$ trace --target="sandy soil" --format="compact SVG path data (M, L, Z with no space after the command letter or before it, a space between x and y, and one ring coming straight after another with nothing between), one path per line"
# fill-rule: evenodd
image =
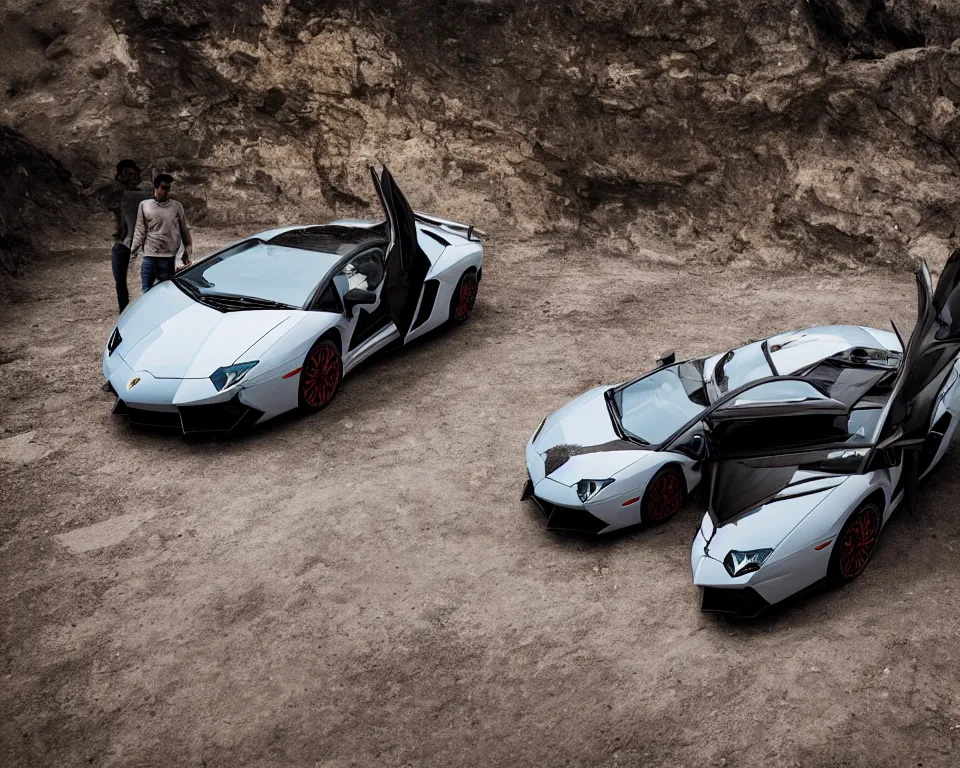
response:
M909 328L914 302L912 277L845 274L753 275L741 269L690 274L549 242L491 243L476 315L467 325L376 361L348 379L333 406L314 416L285 418L240 440L203 442L135 431L110 414L111 398L99 392L101 347L113 321L114 301L106 246L53 253L25 278L21 302L6 308L0 345L0 648L0 763L10 766L464 765L743 766L954 766L960 763L960 558L957 455L950 455L922 491L922 512L893 519L865 576L845 589L815 595L756 622L741 623L700 615L688 568L689 545L704 500L697 498L668 526L600 540L549 534L535 510L517 500L524 480L523 444L545 414L588 387L639 373L666 347L689 357L781 330L833 321L885 325L892 315Z

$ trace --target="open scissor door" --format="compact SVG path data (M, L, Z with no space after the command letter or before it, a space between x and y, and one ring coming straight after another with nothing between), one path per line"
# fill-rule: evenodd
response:
M794 480L799 469L833 467L838 471L856 471L863 459L863 452L849 451L850 433L848 427L850 405L832 397L813 382L795 378L761 382L743 390L722 402L705 419L709 431L708 450L712 466L709 511L716 525L722 525L773 500L823 490L822 484L804 486Z
M383 292L391 317L402 338L406 338L412 324L418 301L431 265L429 259L419 246L414 212L388 170L385 166L379 174L371 167L371 174L376 191L386 214L389 240L386 256Z

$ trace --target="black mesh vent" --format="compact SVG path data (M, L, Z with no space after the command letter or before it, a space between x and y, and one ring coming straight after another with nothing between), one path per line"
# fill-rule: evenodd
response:
M331 254L345 255L364 243L386 239L386 226L382 224L370 228L330 225L311 227L284 232L270 239L269 244Z
M439 288L439 281L433 279L425 281L422 298L418 313L412 326L411 330L415 329L427 321L432 313L436 300Z
M554 505L548 521L548 529L559 530L596 534L607 527L607 523L595 517L584 510L573 509Z
M222 403L194 406L184 406L180 408L180 418L182 422L184 434L206 432L229 432L243 424L253 424L263 413L239 402L239 395L229 401Z
M576 509L559 506L546 501L535 496L531 496L531 498L547 517L547 527L551 530L556 530L595 534L606 528L608 524L582 509Z
M705 612L713 612L730 614L745 618L750 618L757 615L770 605L756 591L749 587L732 589L703 587L701 610Z
M176 412L146 410L133 407L127 404L125 410L115 410L116 414L125 412L128 416L131 424L138 426L145 427L181 429L180 415Z

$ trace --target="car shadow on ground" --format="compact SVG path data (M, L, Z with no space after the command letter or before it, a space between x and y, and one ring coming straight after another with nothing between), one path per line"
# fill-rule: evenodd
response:
M929 582L953 584L960 581L960 546L954 547L953 542L960 538L960 521L954 501L960 493L960 473L956 472L959 453L952 451L921 485L919 505L916 510L897 509L885 525L867 569L854 581L843 584L831 584L825 579L749 618L720 613L703 613L706 626L737 633L747 637L815 618L833 617L840 621L842 614L860 612L864 601L871 604L889 593L889 583L895 583L897 591L905 600L938 589ZM687 562L691 543L707 506L707 496L698 488L669 523L650 526L638 525L603 535L546 529L546 515L532 502L521 503L526 515L550 537L550 544L565 552L604 552L626 547L642 546ZM914 557L903 557L906 552L924 559L925 568L918 568Z
M642 524L634 525L604 534L594 534L586 532L554 529L547 529L547 517L533 501L519 502L529 519L549 534L556 545L564 549L575 549L580 551L586 548L599 551L643 543L648 545L652 543L659 548L673 549L681 538L688 544L694 536L678 535L678 531L686 531L693 530L695 534L706 508L705 501L691 497L675 515L666 522L652 525Z

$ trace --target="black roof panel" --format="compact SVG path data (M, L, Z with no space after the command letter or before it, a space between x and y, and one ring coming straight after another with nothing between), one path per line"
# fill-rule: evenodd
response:
M370 227L352 227L337 225L322 225L287 231L269 239L268 244L342 256L369 242L373 243L387 239L385 223Z

